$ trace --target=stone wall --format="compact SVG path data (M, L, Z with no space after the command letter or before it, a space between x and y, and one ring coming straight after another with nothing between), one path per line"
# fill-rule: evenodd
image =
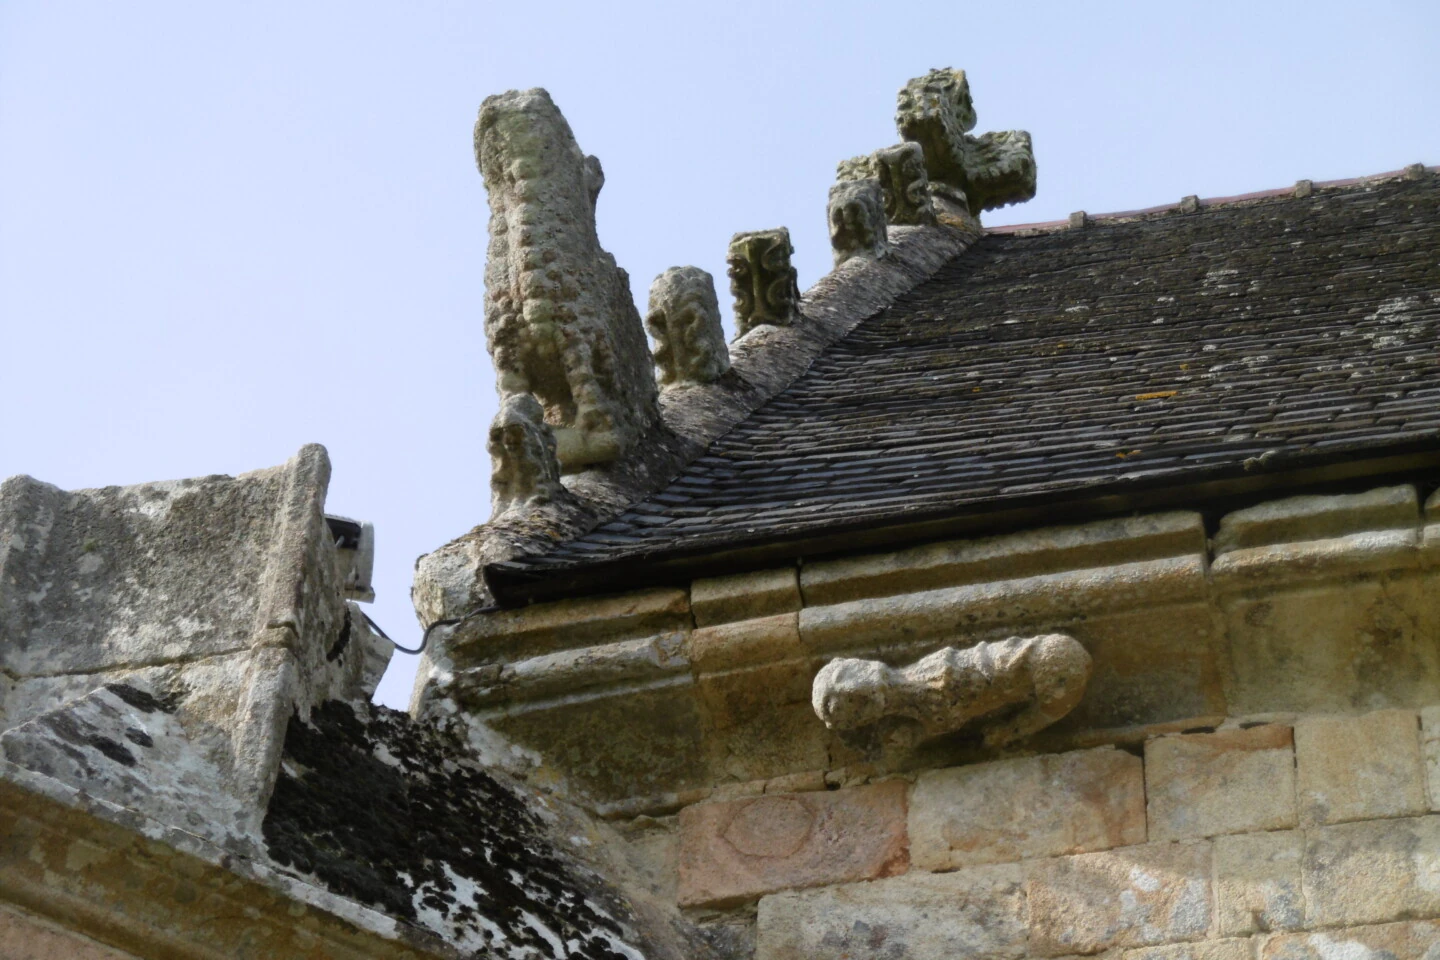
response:
M442 684L463 711L534 751L533 774L612 821L630 859L656 895L679 904L730 956L787 959L1103 956L1112 960L1437 960L1440 940L1440 608L1434 599L1440 543L1437 501L1402 485L1336 496L1302 496L1256 504L1207 520L1198 510L1132 517L822 561L623 594L496 611L468 625L445 645ZM1093 674L1079 707L1048 729L1010 749L989 748L969 729L917 742L882 731L849 735L826 729L809 702L815 672L836 656L860 656L902 666L941 647L1056 632L1076 637L1093 659Z
M1350 960L1432 960L1440 943L1440 795L1435 758L1440 709L1376 711L1357 716L1305 716L1288 723L1228 723L1217 729L1152 737L1136 752L1107 747L973 764L837 790L764 795L696 805L683 810L674 823L676 896L696 912L732 910L729 921L747 923L753 910L758 960L838 960L843 957L928 958L1048 958L1098 954L1125 960Z

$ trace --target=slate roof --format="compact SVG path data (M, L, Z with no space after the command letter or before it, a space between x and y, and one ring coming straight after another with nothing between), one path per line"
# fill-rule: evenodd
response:
M1293 193L1092 222L1088 228L992 231L926 281L831 345L800 378L721 438L665 487L589 533L538 556L493 565L486 577L520 583L586 568L679 557L964 511L995 511L1011 504L1368 456L1391 450L1440 449L1440 176L1429 171L1422 178L1361 181L1296 198Z

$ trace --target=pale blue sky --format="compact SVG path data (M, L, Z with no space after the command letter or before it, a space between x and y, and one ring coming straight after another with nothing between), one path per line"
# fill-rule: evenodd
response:
M982 130L1026 128L1034 135L1040 190L1034 202L987 215L989 224L1062 218L1075 209L1101 212L1391 170L1416 161L1440 164L1440 5L1432 1L1351 3L732 3L699 5L618 3L0 2L0 477L22 472L70 488L239 471L280 463L308 440L325 443L335 464L329 509L377 523L379 551L374 617L404 643L419 638L407 597L413 559L485 519L489 466L482 440L496 401L480 323L486 199L471 154L471 124L483 96L514 87L546 86L608 175L599 206L601 240L629 272L639 299L664 267L694 263L722 278L725 242L737 230L789 225L804 287L829 268L823 206L836 161L892 143L894 94L905 80L937 65L968 70ZM398 656L380 694L391 705L406 701L413 659Z

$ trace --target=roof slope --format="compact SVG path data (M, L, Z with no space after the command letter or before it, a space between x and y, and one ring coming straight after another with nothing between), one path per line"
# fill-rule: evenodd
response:
M1434 446L1440 430L1440 179L1428 174L1417 180L1399 179L1207 207L1200 211L1098 221L1084 229L989 234L925 282L827 348L805 374L718 440L666 486L593 531L541 555L494 565L491 577L516 583L628 561L651 561L961 511L996 510L1023 499L1053 498L1305 464L1381 450Z

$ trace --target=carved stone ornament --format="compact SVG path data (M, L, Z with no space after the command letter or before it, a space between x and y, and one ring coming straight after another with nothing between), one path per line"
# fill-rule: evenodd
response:
M514 508L526 508L550 502L564 495L553 430L544 420L544 409L531 394L517 394L505 398L491 424L487 444L491 460L492 516L498 516Z
M782 228L736 234L730 241L727 256L728 272L736 317L737 337L760 325L790 326L798 314L799 294L796 271L791 264L792 247L788 229Z
M964 215L977 216L981 211L1032 199L1036 189L1036 168L1030 136L1026 131L1010 131L974 137L969 135L977 120L965 71L942 69L910 81L899 93L896 121L902 139L919 144L931 185L930 189L942 219L964 219Z
M689 383L700 384L713 382L726 372L730 365L713 278L707 271L693 266L671 267L655 279L650 290L646 323L655 344L653 356L660 386L666 387Z
M827 215L835 267L854 257L880 258L888 253L889 247L886 232L886 218L881 183L877 178L839 181L830 188Z
M838 165L837 180L879 179L883 192L886 218L889 225L930 225L936 222L929 191L929 179L925 168L923 151L917 143L903 143L879 150L872 154L843 161Z
M542 88L493 96L484 100L475 129L475 150L491 208L490 239L485 275L486 288L485 329L502 400L533 393L554 430L559 461L567 472L623 457L658 415L657 397L644 330L630 294L628 277L597 241L594 206L604 179L598 159L582 154L565 119Z
M812 686L812 704L818 716L833 730L854 730L895 718L916 722L926 738L954 732L972 720L982 720L986 745L1000 746L1033 734L1065 716L1080 702L1091 674L1092 659L1078 641L1066 635L1057 634L977 644L965 649L947 647L900 669L878 661L844 658L831 661L817 675Z

